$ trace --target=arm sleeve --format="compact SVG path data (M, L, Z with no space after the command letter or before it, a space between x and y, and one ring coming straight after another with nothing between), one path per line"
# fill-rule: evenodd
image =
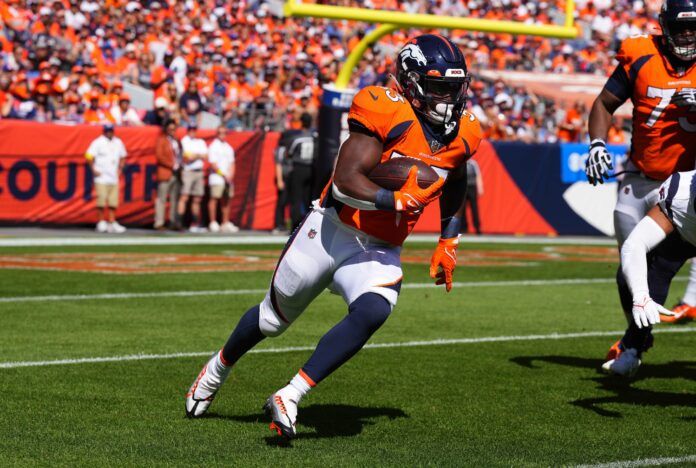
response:
M647 253L653 249L666 238L666 233L651 217L646 216L638 223L624 243L621 252L621 265L624 276L632 293L634 300L640 300L649 294L649 289L647 275Z
M383 142L385 141L391 125L392 119L399 105L406 105L399 102L401 101L394 101L388 98L383 88L372 86L363 89L355 95L348 117L349 125L352 131L363 133L373 136Z
M631 96L633 87L625 68L620 63L605 84L604 89L605 89L622 101L626 101Z
M619 49L615 58L619 63L605 85L604 89L611 93L622 101L628 100L632 95L637 75L640 70L652 56L649 50L646 46L646 41L651 41L651 39L642 37L636 37L624 40Z
M483 139L483 134L480 123L477 119L468 117L465 116L461 124L462 128L460 131L460 135L464 143L468 159L474 156L478 150L482 139ZM474 115L468 114L472 117Z
M167 146L171 144L166 137L160 137L156 143L155 154L157 161L158 165L171 169L173 166L170 160Z
M86 159L90 160L94 159L94 156L96 152L96 140L95 139L89 146L85 154Z
M361 210L373 211L378 209L375 203L363 200L357 199L343 193L338 189L334 183L331 184L332 190L332 194L335 199L340 202L353 208Z

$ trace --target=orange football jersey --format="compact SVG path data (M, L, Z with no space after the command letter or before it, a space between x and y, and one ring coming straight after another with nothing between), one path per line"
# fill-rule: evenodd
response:
M606 88L621 99L630 98L634 106L632 143L630 157L634 164L648 177L658 180L666 180L672 173L693 170L696 160L696 106L688 107L679 107L671 101L675 93L685 89L696 88L696 61L690 67L679 70L675 69L665 55L662 44L662 36L651 36L644 35L625 39L616 57L625 73L624 81L619 86L613 75Z
M397 91L389 88L371 86L363 89L355 95L348 117L349 121L355 121L383 142L382 163L394 157L410 157L419 159L429 165L442 177L446 178L450 171L465 163L477 151L482 135L480 124L473 115L465 112L460 121L456 136L446 145L439 142L419 120L411 106ZM321 197L321 206L335 208L341 221L347 225L380 239L395 245L401 245L416 224L420 215L380 210L359 210L339 202L333 198L331 188L333 180L330 180Z

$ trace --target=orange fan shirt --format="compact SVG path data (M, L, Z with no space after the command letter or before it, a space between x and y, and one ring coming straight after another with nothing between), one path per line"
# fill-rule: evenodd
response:
M672 173L693 170L696 159L696 106L689 107L679 106L672 102L674 96L679 91L690 88L696 88L696 61L682 69L676 69L667 57L662 36L641 35L626 39L622 44L616 57L620 64L606 84L604 88L623 101L631 99L634 107L633 114L633 127L630 157L633 163L648 177L658 180L666 180Z
M465 112L454 130L458 133L446 146L434 139L428 129L421 124L412 107L399 93L392 89L374 86L369 86L358 92L354 98L348 117L348 121L363 128L383 142L382 162L397 157L409 157L419 159L429 165L441 176L446 178L450 171L457 169L476 153L482 138L481 126L474 116ZM394 245L401 245L412 230L421 215L380 210L360 210L341 203L333 197L331 187L334 180L330 180L325 189L320 200L321 206L335 208L340 219L346 225Z

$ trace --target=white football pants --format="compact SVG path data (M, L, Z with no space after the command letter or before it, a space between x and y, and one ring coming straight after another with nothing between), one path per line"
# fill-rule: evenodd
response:
M400 247L389 244L348 227L338 220L333 209L314 208L308 215L289 240L274 273L269 290L260 307L259 329L267 336L277 336L296 320L311 302L326 288L342 296L346 303L350 304L363 294L370 292L382 295L392 306L396 304L401 285L402 273L400 259Z
M636 225L658 201L658 192L662 182L648 179L639 174L627 173L624 177L620 185L617 203L614 212L614 223L617 241L620 249L626 239ZM690 270L689 283L682 301L690 305L696 305L696 264L692 259ZM635 166L629 163L629 170L636 170Z

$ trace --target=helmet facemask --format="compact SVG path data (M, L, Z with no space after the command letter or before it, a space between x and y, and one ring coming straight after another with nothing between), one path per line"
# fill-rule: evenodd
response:
M696 17L687 21L671 20L666 20L660 17L660 24L669 49L675 57L683 61L692 61L696 59Z
M416 111L422 114L428 120L436 125L448 125L459 120L462 114L466 102L470 76L466 75L454 77L428 76L412 71L406 73L400 83L405 84L404 92Z

